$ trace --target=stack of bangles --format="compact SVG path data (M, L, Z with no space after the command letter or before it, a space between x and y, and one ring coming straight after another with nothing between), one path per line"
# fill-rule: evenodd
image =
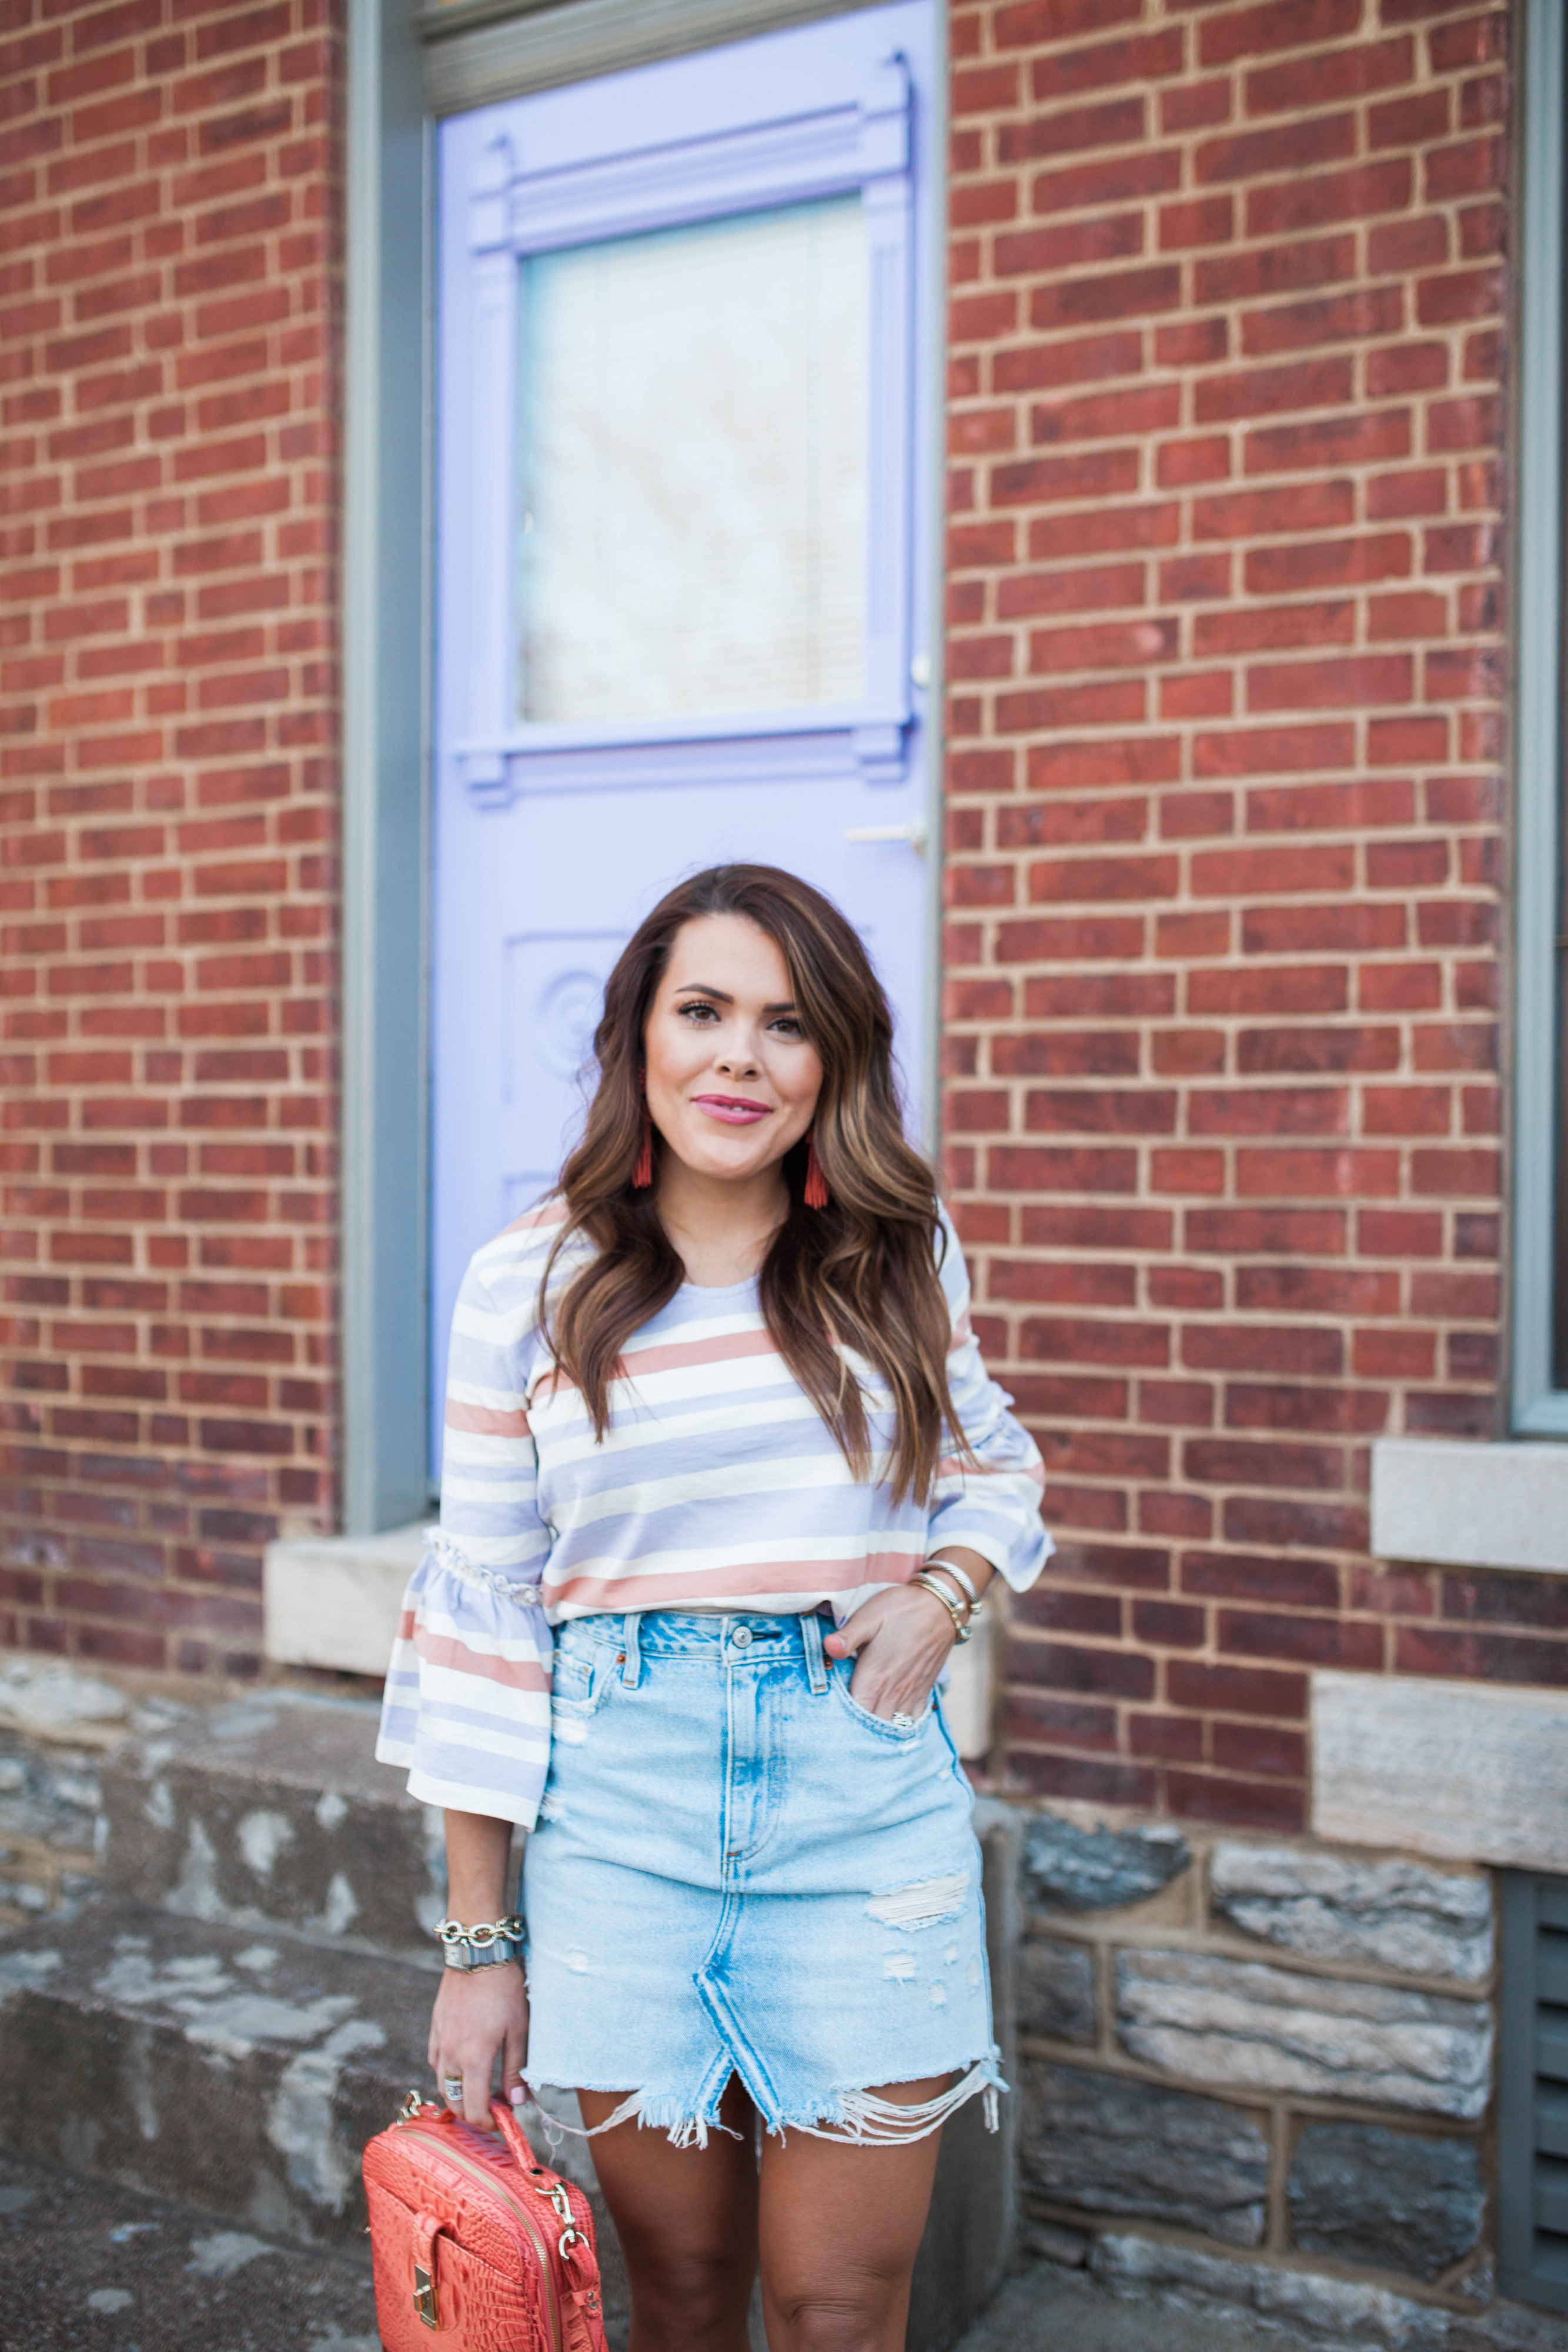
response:
M975 1622L981 1613L982 1601L967 1574L955 1563L943 1558L927 1561L911 1582L932 1594L949 1614L953 1624L956 1645L969 1641ZM953 1591L938 1578L952 1579Z

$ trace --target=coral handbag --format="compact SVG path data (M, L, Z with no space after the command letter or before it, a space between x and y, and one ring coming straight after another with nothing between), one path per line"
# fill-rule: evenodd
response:
M581 2191L539 2163L508 2105L492 2102L502 2145L411 2091L397 2121L369 2142L363 2158L379 2331L386 2352L423 2352L432 2330L443 2334L449 2352L606 2352L597 2257L590 2208Z

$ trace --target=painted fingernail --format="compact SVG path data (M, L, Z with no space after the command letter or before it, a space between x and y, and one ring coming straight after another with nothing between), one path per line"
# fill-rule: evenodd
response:
M509 2102L513 2106L520 2106L525 2103L527 2096L526 2090L519 2085L511 2089L507 2095Z

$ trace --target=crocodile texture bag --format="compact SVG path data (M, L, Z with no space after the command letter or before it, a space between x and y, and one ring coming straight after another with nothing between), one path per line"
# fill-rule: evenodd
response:
M584 2194L539 2163L508 2106L492 2102L501 2144L412 2092L397 2121L368 2143L362 2163L369 2207L378 2326L385 2352L423 2352L432 2331L441 2331L449 2352L606 2352L596 2251L589 2206Z

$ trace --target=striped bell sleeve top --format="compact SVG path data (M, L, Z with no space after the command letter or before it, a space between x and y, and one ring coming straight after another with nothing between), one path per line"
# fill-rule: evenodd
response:
M551 1202L519 1220L474 1256L455 1306L450 1355L440 1521L409 1586L385 1690L378 1757L408 1771L410 1793L428 1803L533 1825L549 1766L551 1625L580 1614L693 1607L805 1612L828 1604L840 1623L875 1592L910 1579L937 1546L960 1543L984 1556L1016 1590L1036 1580L1051 1548L1040 1514L1044 1473L1037 1447L1009 1411L1012 1400L987 1375L970 1324L967 1271L950 1224L940 1275L951 1313L950 1396L975 1461L944 1458L928 1503L894 1501L879 1473L857 1482L832 1435L777 1352L760 1310L757 1280L720 1288L686 1285L625 1347L604 1442L597 1443L579 1392L557 1375L538 1320L539 1278L564 1208ZM892 1403L862 1359L850 1358L865 1389L873 1444L884 1462ZM553 1282L563 1285L581 1261L563 1251Z

